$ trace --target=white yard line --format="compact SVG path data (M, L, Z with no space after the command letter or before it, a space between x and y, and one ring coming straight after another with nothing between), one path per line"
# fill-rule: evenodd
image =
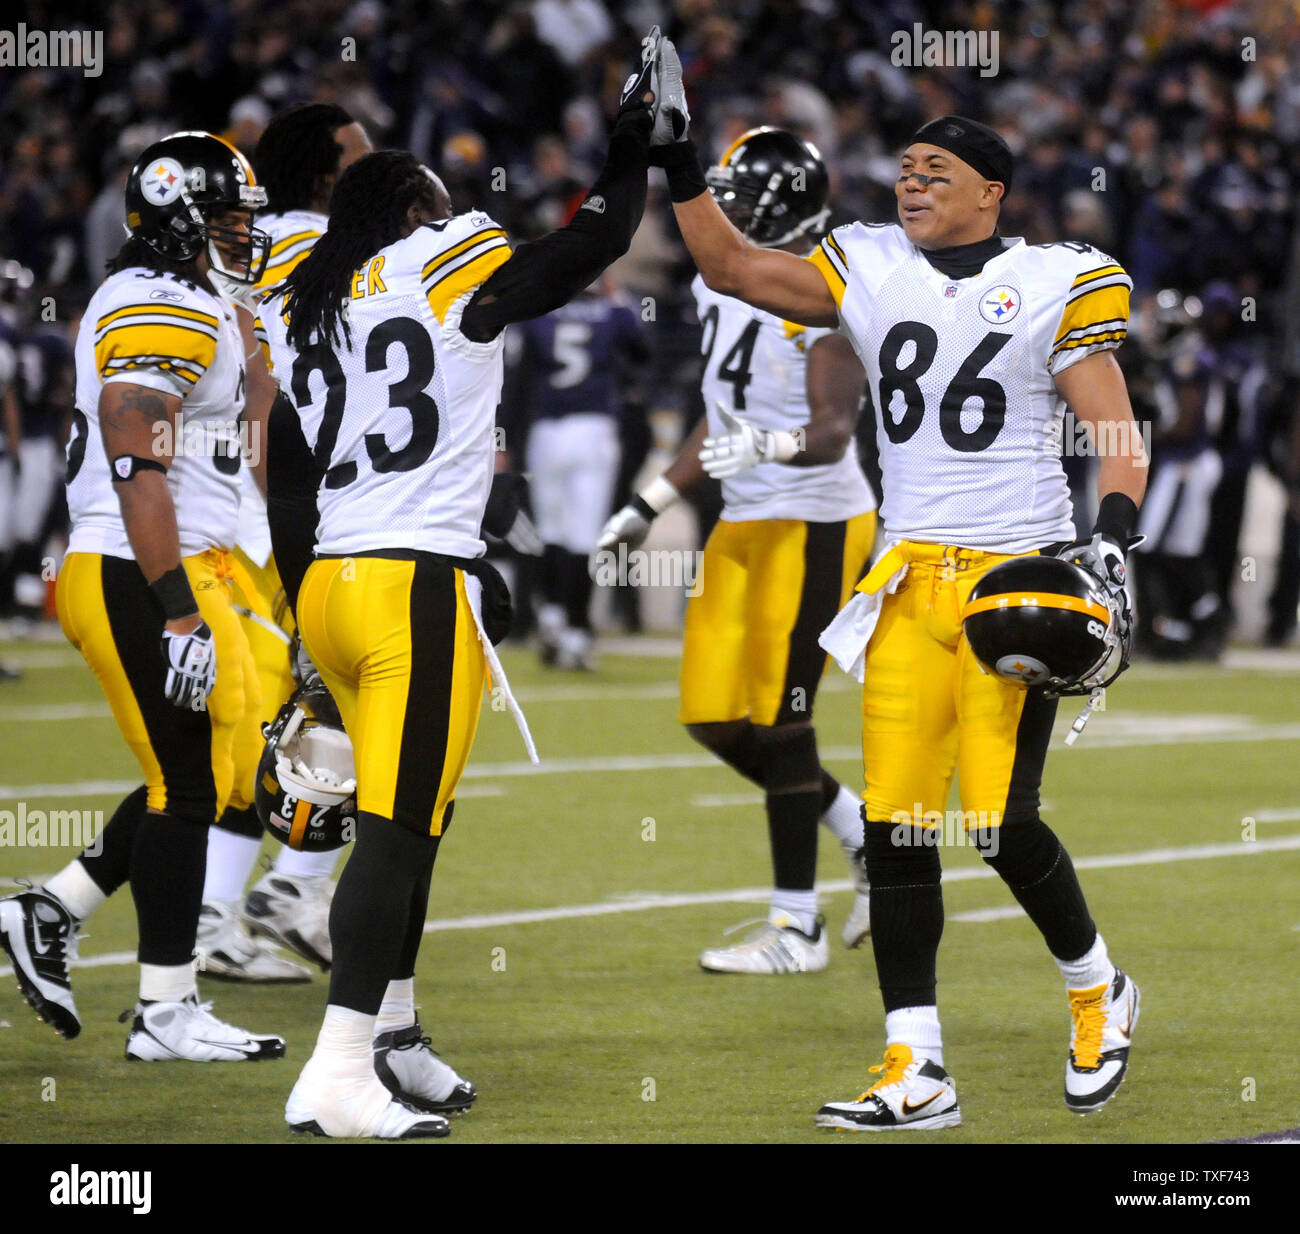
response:
M767 886L707 892L673 894L651 893L625 895L597 903L430 920L424 924L425 933L492 928L723 903L765 903L771 892ZM1074 863L1077 869L1115 869L1300 850L1300 834L1256 841L1167 848L1075 858ZM1016 905L1003 905L951 914L946 920L967 923L982 923L1005 920L1022 914ZM73 967L86 968L131 964L135 962L135 952L116 952L79 959ZM945 884L996 877L993 871L982 866L944 872ZM819 885L819 890L829 894L853 890L851 880L830 880ZM12 968L0 968L0 977L12 976Z

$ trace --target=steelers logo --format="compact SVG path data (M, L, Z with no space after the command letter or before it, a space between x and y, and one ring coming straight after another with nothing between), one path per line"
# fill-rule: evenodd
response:
M145 168L140 177L141 192L147 201L156 206L166 205L179 197L184 187L184 169L175 159L164 157L153 161Z
M985 320L995 325L1007 324L1019 313L1021 298L1017 289L1006 285L998 285L982 295L980 301L980 313Z
M994 666L998 676L1007 679L1021 681L1028 685L1033 685L1046 679L1049 674L1045 664L1033 657L1022 655L1006 655L999 658Z

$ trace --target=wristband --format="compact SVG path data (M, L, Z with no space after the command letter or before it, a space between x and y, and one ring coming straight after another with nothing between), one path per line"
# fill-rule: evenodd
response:
M692 200L709 189L693 141L688 137L682 141L665 146L650 147L650 164L662 167L666 173L671 199L674 203Z
M1101 499L1092 534L1100 534L1113 541L1125 552L1136 527L1139 509L1130 497L1120 492L1109 492Z
M161 605L166 621L176 620L197 614L199 610L187 576L182 566L177 565L149 584L151 590Z
M647 521L651 521L679 499L680 493L673 484L661 475L654 480L640 493L635 496L630 503Z

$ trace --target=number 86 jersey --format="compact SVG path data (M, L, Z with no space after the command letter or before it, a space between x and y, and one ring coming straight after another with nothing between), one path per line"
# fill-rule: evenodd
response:
M1064 404L1052 378L1093 352L1117 348L1126 336L1130 279L1113 259L1085 244L1068 243L1032 246L1014 239L975 276L957 280L934 268L899 226L855 223L831 231L809 258L821 271L839 307L840 327L863 361L876 410L884 499L881 512L891 539L918 540L1007 553L1024 552L1074 537L1068 486L1061 461Z
M472 559L485 550L479 531L494 468L494 423L503 377L503 335L485 343L471 341L459 331L459 319L471 293L511 256L505 233L486 215L474 212L424 226L369 258L353 276L345 309L351 340L319 341L299 352L287 342L283 293L263 302L257 325L266 339L275 376L298 410L304 435L323 474L318 492L317 555L340 556L384 549L413 549Z

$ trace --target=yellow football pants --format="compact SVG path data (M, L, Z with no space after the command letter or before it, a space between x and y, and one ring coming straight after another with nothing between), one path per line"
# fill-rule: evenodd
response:
M884 555L858 589L876 591L904 560L909 571L895 593L884 595L878 624L866 649L862 733L867 817L876 822L944 813L954 775L958 776L960 804L968 825L993 826L1037 813L1041 778L1057 701L984 672L962 634L961 613L976 583L991 568L1015 557L944 545L905 542Z
M413 553L410 558L367 556L316 559L306 572L296 611L303 642L337 704L354 748L359 810L386 817L421 833L438 837L470 753L477 726L485 680L485 660L461 571L436 554Z
M723 722L748 717L753 723L767 726L810 720L815 692L828 660L817 639L852 592L869 557L876 526L876 513L870 511L843 522L813 523L798 520L718 521L705 545L697 592L687 604L680 682L680 721L684 724Z
M119 729L143 769L151 809L208 824L216 820L229 804L242 809L252 804L250 776L246 800L236 791L235 735L256 727L261 703L257 675L248 643L233 608L230 553L215 549L182 559L202 617L214 634L218 677L203 712L174 707L163 696L166 672L161 646L164 619L157 603L135 561L97 554L69 553L59 574L56 593L60 623L67 638L79 650L99 679Z

